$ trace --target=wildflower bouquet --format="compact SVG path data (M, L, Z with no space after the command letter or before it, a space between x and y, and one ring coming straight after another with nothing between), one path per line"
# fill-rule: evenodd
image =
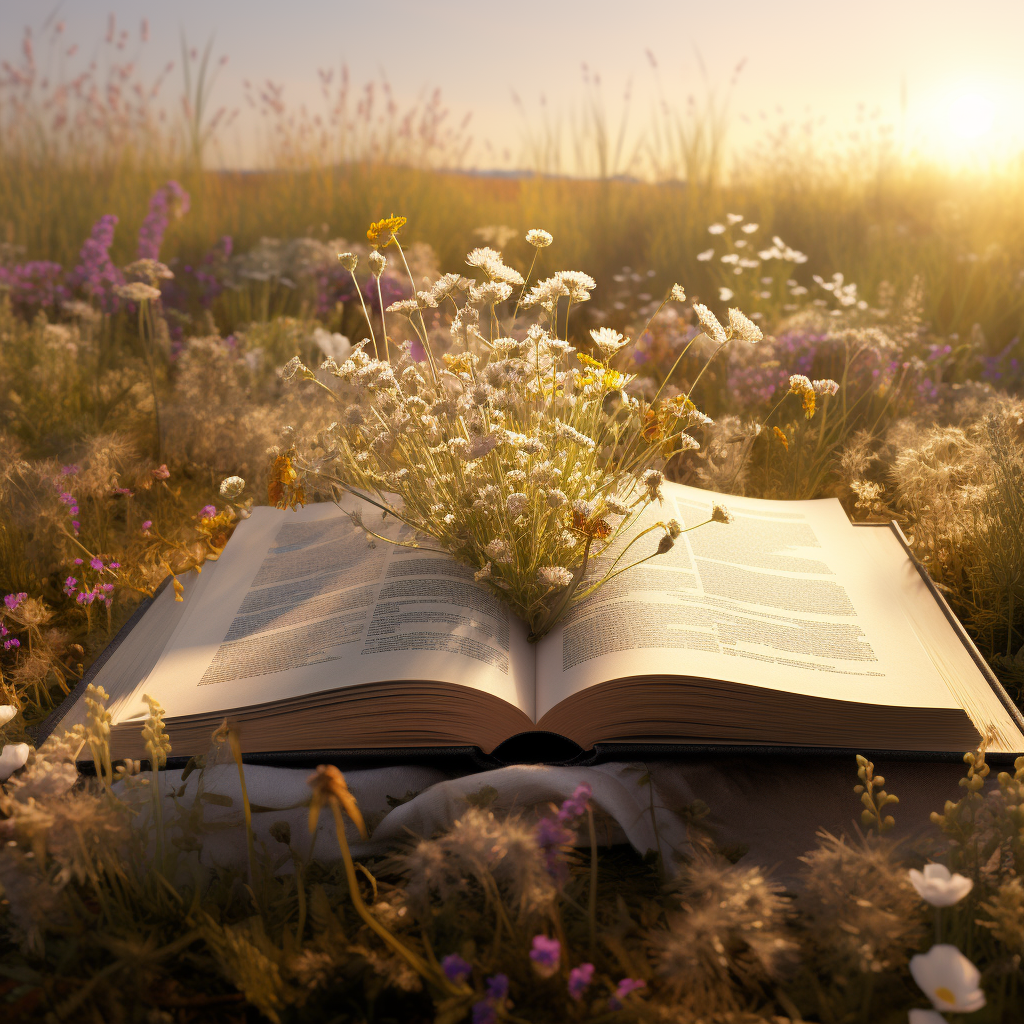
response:
M502 254L491 248L475 248L466 259L476 278L449 272L411 298L383 307L377 329L364 303L369 334L341 364L329 356L316 373L296 357L283 369L284 378L314 383L342 408L341 417L308 441L278 455L271 487L273 503L285 508L304 501L307 486L328 486L337 500L344 491L359 496L412 528L419 537L400 542L422 548L423 538L467 565L529 624L533 640L542 637L579 601L619 573L670 548L683 529L676 520L637 523L653 501L660 500L664 464L678 453L700 448L688 429L711 422L685 394L649 402L628 393L635 376L612 365L631 342L609 327L591 331L593 356L569 344L572 307L588 301L596 282L583 272L561 271L529 286L539 253L553 241L547 231L533 230L525 235L535 254L527 277L505 263ZM738 310L730 310L729 326L724 328L704 306L694 305L702 327L718 351L734 337L756 343L761 331ZM408 265L397 236L406 219L391 217L370 227L370 271L378 284L388 262L382 250L393 245L408 274ZM437 331L428 331L424 310L450 310L450 350L441 353ZM402 317L412 333L406 342L396 343L395 317ZM682 287L675 284L661 305L686 300ZM354 278L358 258L346 252L338 257ZM356 509L350 516L372 537L391 540L373 532ZM660 533L658 543L646 551L641 538ZM707 519L727 520L725 509L715 509Z

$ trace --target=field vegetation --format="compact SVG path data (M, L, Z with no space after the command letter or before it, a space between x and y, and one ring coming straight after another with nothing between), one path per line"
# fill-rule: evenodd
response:
M346 356L388 305L412 295L404 274L367 274L366 226L395 212L409 218L402 240L416 285L465 268L466 250L491 246L524 275L536 252L541 276L578 267L598 284L574 315L571 342L593 352L592 333L606 327L633 339L628 362L639 395L688 393L714 420L693 430L700 448L673 458L669 475L712 490L775 498L838 497L853 518L895 518L1015 701L1024 697L1024 163L959 173L908 155L876 124L841 146L792 130L727 158L723 96L632 114L640 142L630 145L594 89L564 138L546 123L525 133L529 171L511 177L473 173L471 127L452 123L438 95L403 108L381 81L363 86L324 73L322 111L295 109L271 82L248 91L263 128L254 171L217 167L233 115L213 106L219 64L210 49L182 52L183 95L170 102L172 72L147 80L128 56L141 43L111 25L102 57L76 72L60 29L0 64L0 698L5 788L0 798L1 996L13 1019L142 1021L243 1020L388 1020L900 1021L924 1003L984 1024L1021 1017L1024 759L991 780L983 749L968 755L962 799L936 811L936 836L913 847L892 843L881 781L861 762L862 836L812 838L801 888L788 892L703 833L693 808L695 854L677 864L643 862L629 850L587 853L595 812L584 791L540 821L494 817L483 794L452 831L365 866L319 864L282 830L277 849L250 849L245 873L199 868L203 800L194 788L166 821L152 798L165 749L158 706L149 721L150 765L104 765L102 694L84 731L32 751L33 733L144 598L220 553L238 521L282 484L277 456L326 415L280 372L296 356L310 366ZM757 323L765 338L716 357L698 303L721 315L734 303ZM935 858L972 884L941 911L907 871ZM363 824L342 780L322 772L312 781L315 806ZM943 1003L920 960L933 932L950 999ZM238 738L226 729L197 770L237 760ZM423 325L442 352L451 342L448 317L434 308ZM78 779L71 760L87 744L101 767L98 779ZM978 980L955 954L979 964L986 1007L977 1008ZM524 235L540 227L555 243L535 251ZM335 257L344 251L361 258L354 277ZM687 299L662 305L678 281Z

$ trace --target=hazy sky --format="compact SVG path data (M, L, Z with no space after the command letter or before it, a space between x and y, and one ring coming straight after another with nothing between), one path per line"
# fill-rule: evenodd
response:
M14 57L25 25L40 29L51 11L67 24L65 37L80 44L80 53L94 52L105 34L109 13L137 39L141 18L149 19L150 41L140 52L154 70L177 56L181 30L198 45L215 35L216 52L230 57L216 88L215 102L241 107L242 79L283 83L285 99L317 101L316 69L348 65L357 83L384 72L401 98L438 86L456 114L472 111L475 136L518 153L521 118L511 98L514 89L536 115L543 94L550 109L567 113L582 99L581 64L600 74L610 107L619 102L628 81L633 81L636 110L648 109L654 82L645 52L655 54L664 93L675 100L701 89L700 54L712 85L724 94L736 64L746 61L733 96L733 112L755 118L762 111L796 121L810 108L837 131L851 123L860 102L898 125L902 81L906 83L908 133L936 148L985 150L1024 138L1024 0L863 0L836 4L827 0L739 0L703 4L664 0L569 2L562 0L521 0L513 4L339 0L0 0L0 60ZM751 134L736 116L734 138Z

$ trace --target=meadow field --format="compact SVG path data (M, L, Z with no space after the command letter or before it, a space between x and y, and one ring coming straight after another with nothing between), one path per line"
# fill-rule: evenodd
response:
M408 219L401 236L417 286L466 269L466 252L486 245L533 281L572 268L597 281L567 340L594 353L591 331L609 327L633 340L618 366L636 375L636 395L690 393L713 420L692 430L700 446L669 461L667 475L711 490L771 498L839 497L851 518L896 519L1013 699L1024 704L1024 160L959 172L905 152L872 125L840 146L791 130L738 154L725 151L716 105L653 113L628 160L600 109L570 141L576 164L553 174L542 135L526 140L535 165L491 175L465 166L469 129L449 125L439 98L402 109L377 86L325 85L330 115L317 122L266 88L252 99L266 114L255 170L218 168L217 143L231 118L205 110L203 54L194 57L181 121L169 120L127 69L61 89L41 83L29 50L0 73L0 691L12 715L0 724L11 759L147 595L222 551L235 524L279 482L272 467L295 431L316 431L327 414L281 374L296 355L311 366L347 355L386 306L413 294L405 274L369 275L367 227L392 214ZM457 830L362 872L306 862L290 837L250 858L248 875L188 873L203 830L183 807L171 849L150 804L139 764L118 765L67 795L67 749L28 753L28 767L0 800L2 997L14 1020L397 1020L902 1021L918 1000L907 964L931 934L934 917L906 876L925 854L889 842L883 782L860 765L865 834L848 840L809 836L804 888L794 895L707 843L679 876L621 849L593 858L569 842L594 824L582 796L558 818L562 834L541 842L532 826L471 809ZM936 943L954 944L982 969L987 1007L933 1003L980 1024L1020 1019L1024 893L1024 761L988 781L983 749L970 755L961 801L938 809L933 854L973 880L974 894L943 914ZM735 304L764 332L762 342L717 353L701 335L695 303L720 315ZM431 308L425 326L439 353L451 347L450 317ZM809 382L838 383L827 417ZM551 232L553 245L534 250L524 238L530 228ZM101 709L87 741L105 750ZM321 783L324 803L344 801L334 783ZM336 259L345 251L361 259L353 276ZM677 282L687 300L664 303Z

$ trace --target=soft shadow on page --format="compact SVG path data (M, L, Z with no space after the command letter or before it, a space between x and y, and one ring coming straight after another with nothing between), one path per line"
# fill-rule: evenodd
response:
M855 531L837 500L772 501L723 495L666 483L664 504L648 510L648 521L676 517L686 528L709 518L713 502L722 501L736 517L732 524L709 523L681 536L670 551L616 578L583 602L540 645L537 662L537 718L566 698L600 682L633 676L680 675L717 679L812 696L882 705L939 708L960 708L898 606L894 608L885 580L873 570L851 534ZM655 549L662 533L655 531L637 543L626 557L631 561Z
M238 528L155 667L117 718L121 722L145 715L140 695L150 692L164 707L168 718L218 712L364 683L416 680L461 684L500 697L533 718L535 656L524 625L504 605L473 580L473 571L448 557L378 541L371 548L364 533L335 505L323 502L291 513L261 506ZM342 504L346 510L361 506L366 523L379 533L411 540L411 531L366 503L348 497Z

